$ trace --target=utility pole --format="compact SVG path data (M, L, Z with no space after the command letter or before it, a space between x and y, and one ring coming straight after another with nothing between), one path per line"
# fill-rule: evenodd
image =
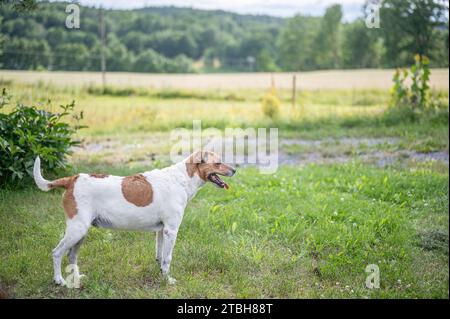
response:
M292 109L295 110L296 104L296 76L294 73L292 80Z
M275 94L275 82L274 75L272 72L271 77L271 93L274 94Z
M100 31L101 43L100 54L101 62L102 82L104 88L106 85L106 66L105 49L106 45L105 30L104 20L103 13L103 9L101 8L99 9Z

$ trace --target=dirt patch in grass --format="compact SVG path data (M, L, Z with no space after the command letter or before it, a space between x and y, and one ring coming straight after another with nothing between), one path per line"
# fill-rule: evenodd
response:
M327 156L319 152L315 152L292 155L288 155L284 153L280 153L280 165L305 165L313 163L318 164L325 164L344 163L355 160L359 160L365 163L373 164L378 167L385 167L397 163L404 164L409 161L418 162L439 161L449 165L449 153L444 151L429 153L422 153L410 151L386 152L377 151L365 154L355 155L349 155Z
M12 288L10 288L14 285L9 285L5 283L0 280L0 299L9 299L14 298L14 293Z
M436 250L445 252L448 256L449 252L449 233L442 230L438 230L434 229L429 231L419 233L420 241L419 246L427 250Z
M284 138L279 140L278 159L278 165L296 165L345 163L356 160L379 167L384 167L396 164L405 165L409 163L434 162L449 164L449 155L448 150L436 151L428 153L405 149L400 138L348 138L315 140L293 139ZM92 140L85 143L80 147L74 148L74 157L89 162L93 161L111 164L123 164L149 166L165 166L171 163L169 156L171 146L168 138L142 136L134 141L122 141L109 138ZM238 166L245 166L259 165L259 163L247 164L248 155L253 153L247 149L236 149ZM256 140L246 140L250 150L256 145ZM233 143L233 140L223 139L224 144Z

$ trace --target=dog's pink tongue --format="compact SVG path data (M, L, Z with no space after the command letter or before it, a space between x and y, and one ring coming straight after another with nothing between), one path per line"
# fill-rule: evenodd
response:
M224 184L224 188L228 190L229 189L229 185L225 182L223 182Z

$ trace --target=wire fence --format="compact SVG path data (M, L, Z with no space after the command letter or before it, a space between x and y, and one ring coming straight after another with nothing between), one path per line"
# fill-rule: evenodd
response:
M71 53L67 52L50 52L52 53L42 52L4 49L0 49L0 68L23 70L24 69L37 69L42 68L50 71L55 70L99 71L101 68L101 58L100 53L76 52ZM212 70L216 69L219 70L223 69L247 72L252 72L257 71L258 60L252 57L245 58L222 58L218 67L212 63L206 67ZM136 61L138 57L130 55L122 59L118 58L111 58L107 53L106 62L107 70L114 71L140 71L137 69L133 69L133 65ZM154 62L149 60L149 64ZM192 64L194 67L195 60Z

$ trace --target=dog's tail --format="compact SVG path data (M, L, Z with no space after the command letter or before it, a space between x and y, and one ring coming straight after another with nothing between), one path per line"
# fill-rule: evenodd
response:
M70 178L67 177L55 180L56 181L49 181L43 178L42 174L41 173L41 165L39 156L35 158L33 173L34 180L39 189L43 191L48 191L51 189L58 187L62 187L66 188L69 186L70 182Z
M43 178L43 177L41 173L41 162L39 156L37 156L35 160L34 165L33 174L34 180L39 189L41 189L43 191L49 191L50 189L49 185L51 182Z

